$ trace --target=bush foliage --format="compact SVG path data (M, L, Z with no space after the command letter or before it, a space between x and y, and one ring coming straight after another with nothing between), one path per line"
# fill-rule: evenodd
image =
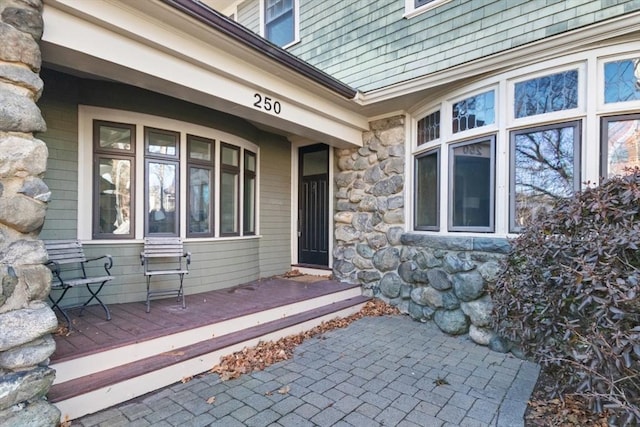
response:
M506 261L504 273L491 291L494 303L494 326L500 335L520 345L524 353L552 371L557 382L549 397L570 393L586 395L594 412L609 411L611 425L640 425L640 169L633 169L628 175L605 180L597 187L590 186L570 199L560 200L552 210L543 214L526 228L520 236L512 241L513 250Z

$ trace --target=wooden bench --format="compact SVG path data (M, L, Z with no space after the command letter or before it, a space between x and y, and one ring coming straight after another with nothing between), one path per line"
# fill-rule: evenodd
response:
M77 306L82 307L80 314L94 300L101 305L106 314L106 320L111 320L111 316L108 308L98 296L104 285L114 279L110 272L113 265L112 256L106 255L89 259L85 256L81 242L77 240L49 240L44 242L48 257L47 266L51 269L53 278L51 286L52 290L61 290L59 297L54 299L50 292L49 297L52 303L52 309L58 309L67 322L69 328L71 328L71 321L64 308L60 304L69 290L77 286L85 285L91 296L82 304ZM106 275L99 276L88 274L90 262L104 260L104 268Z
M182 301L182 309L186 308L183 284L184 275L188 273L191 260L191 253L184 251L182 240L179 238L161 237L155 238L145 238L143 251L140 254L141 263L144 268L144 274L146 277L147 293L146 304L146 312L150 313L150 301L152 297L171 295L177 295L178 299ZM161 275L171 275L176 273L179 277L179 287L176 289L165 289L152 291L150 288L151 277Z

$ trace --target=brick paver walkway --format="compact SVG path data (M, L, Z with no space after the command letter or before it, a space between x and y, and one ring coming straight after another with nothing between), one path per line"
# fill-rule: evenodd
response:
M353 323L347 328L330 331L320 337L309 339L297 348L292 359L228 382L221 382L217 375L207 374L186 383L179 383L110 409L75 420L73 426L238 426L429 426L522 426L524 412L539 372L538 366L475 344L466 336L454 338L443 333L432 323L423 324L412 320L407 316L366 317Z

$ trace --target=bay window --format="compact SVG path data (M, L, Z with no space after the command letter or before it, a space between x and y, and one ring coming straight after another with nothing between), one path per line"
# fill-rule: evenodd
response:
M194 124L137 113L81 106L81 122L90 125L93 149L85 151L84 156L92 156L93 168L79 170L80 187L78 235L83 239L139 239L149 236L183 236L191 238L207 238L253 236L257 234L258 147L250 142L226 133ZM83 191L84 177L88 178L92 175L92 184ZM89 126L82 125L80 135L89 135ZM85 215L93 219L87 224L82 220ZM92 202L85 205L84 198ZM89 118L82 120L84 114Z

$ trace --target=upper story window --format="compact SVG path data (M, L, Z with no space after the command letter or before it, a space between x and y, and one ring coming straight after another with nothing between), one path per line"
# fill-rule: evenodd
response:
M297 14L298 0L264 0L264 34L266 39L281 47L288 45L296 41L297 37Z
M409 18L415 16L449 2L451 0L405 0L405 13L404 17Z

